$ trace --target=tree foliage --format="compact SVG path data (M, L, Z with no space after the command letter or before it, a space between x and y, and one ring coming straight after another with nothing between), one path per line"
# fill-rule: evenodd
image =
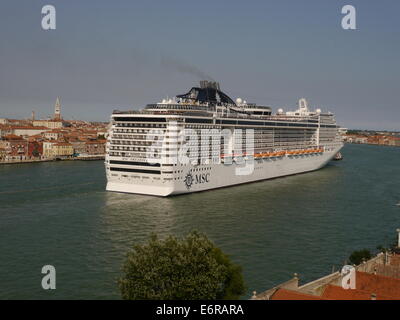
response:
M194 231L181 239L171 236L163 240L159 239L156 235L152 235L147 243L140 245L135 245L128 255L123 267L124 276L119 281L119 286L123 299L134 300L154 299L177 300L193 300L204 299L208 300L219 299L238 299L245 291L241 267L231 262L230 258L214 245L204 234Z
M363 249L361 250L355 251L350 255L349 260L351 264L358 265L364 261L362 260L368 260L372 258L372 256L371 252L367 249Z

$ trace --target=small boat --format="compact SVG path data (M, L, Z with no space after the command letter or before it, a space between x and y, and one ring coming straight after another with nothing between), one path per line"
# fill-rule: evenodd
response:
M398 206L400 207L400 202L399 202L395 205Z
M341 153L339 152L334 156L333 160L338 161L343 159L343 157Z

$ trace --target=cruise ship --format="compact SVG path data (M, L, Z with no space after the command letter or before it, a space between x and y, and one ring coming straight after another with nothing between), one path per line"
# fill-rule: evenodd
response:
M220 89L219 83L211 81L201 81L200 86L191 88L189 92L154 104L150 104L140 111L123 111L115 110L112 115L107 140L105 165L108 191L161 196L168 196L196 192L313 171L324 167L344 146L333 114L320 109L310 110L307 101L303 98L298 101L297 111L285 111L279 108L274 115L271 107L249 103L239 98L234 101Z

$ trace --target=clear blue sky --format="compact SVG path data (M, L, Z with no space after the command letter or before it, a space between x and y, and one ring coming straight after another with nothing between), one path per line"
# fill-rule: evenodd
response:
M233 98L242 97L248 101L287 109L294 106L298 98L306 97L313 106L334 112L340 124L350 128L362 128L400 130L400 62L400 0L351 0L207 1L152 1L2 0L0 4L0 117L29 117L32 110L36 110L38 116L45 117L51 113L57 96L61 96L64 118L107 121L114 108L137 109L166 97L184 93L206 75L220 81L222 89ZM46 4L53 4L57 10L57 30L44 32L41 27L41 7ZM351 4L357 8L357 31L346 31L341 28L341 6Z

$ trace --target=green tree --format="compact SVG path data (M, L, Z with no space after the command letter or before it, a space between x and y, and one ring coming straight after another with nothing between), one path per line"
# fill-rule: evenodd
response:
M140 245L135 245L128 255L123 267L124 276L119 281L119 287L123 299L132 300L158 299L173 300L196 300L203 299L207 300L220 299L237 299L244 294L245 290L241 267L233 263L227 255L214 245L204 234L194 231L183 238L177 238L171 235L163 241L153 234L147 243Z
M366 260L368 260L372 258L372 256L371 252L367 249L363 249L361 250L355 251L350 255L349 260L351 264L358 265L365 259Z

